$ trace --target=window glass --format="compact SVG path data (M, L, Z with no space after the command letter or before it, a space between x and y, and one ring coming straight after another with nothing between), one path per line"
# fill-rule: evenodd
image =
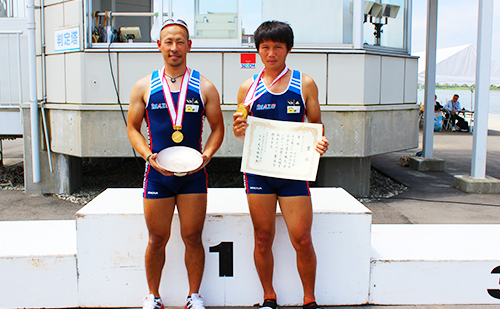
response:
M163 0L163 7L167 9L172 2L173 18L183 19L188 23L191 37L195 39L238 39L238 2L240 2L241 26L241 45L254 44L253 33L263 21L272 20L279 20L289 23L294 31L296 45L323 45L343 43L343 34L352 32L352 25L346 25L344 16L351 16L349 9L350 0L315 0L313 6L309 1L297 0L187 0ZM196 46L204 44L198 42ZM349 34L348 41L352 40Z
M254 43L253 34L258 27L263 21L262 16L262 0L241 0L241 11L242 33L242 44L246 45Z
M342 43L344 0L315 0L313 5L312 1L294 0L262 0L262 20L278 20L286 22L290 24L294 32L294 40L296 45L311 45L322 44L320 45Z
M8 15L8 4L7 0L0 0L0 17L11 17L9 16Z
M369 45L382 46L402 49L406 48L405 43L406 5L407 0L377 0L373 1L364 1L366 23L364 23L364 43Z
M179 18L185 20L188 24L191 38L196 39L238 39L238 0L194 0L190 1L182 0L172 0L172 10L174 19Z
M98 30L101 29L106 29L107 32L114 30L119 31L121 27L135 27L134 29L140 28L138 32L130 28L123 34L134 33L134 42L151 42L150 34L151 30L151 16L115 16L110 20L101 15L97 20L93 18L93 24L95 32L101 32L105 30ZM93 0L92 5L93 11L99 11L103 13L107 11L111 11L115 13L131 12L138 13L148 13L152 12L151 0L122 0L118 1L114 0ZM127 42L127 39L123 36L118 36L118 32L116 32L117 37L116 42ZM137 38L139 32L141 38ZM105 42L109 42L106 38Z
M114 29L119 30L121 26L132 27L139 27L142 39L134 39L133 42L155 42L161 22L167 18L182 19L186 21L195 47L234 47L254 44L253 33L263 21L277 20L289 23L293 28L296 47L326 47L338 44L349 44L353 42L352 33L353 29L352 0L196 0L91 0L92 12L96 11L128 12L156 12L160 17L142 16L116 16L112 19ZM364 44L405 49L407 24L406 16L409 0L366 0L364 8L379 7L378 12L368 10L365 15L366 20L363 26ZM104 26L104 16L97 20L90 17L92 30ZM0 0L0 14L3 14L11 0ZM379 39L373 34L376 30L375 26L379 27ZM155 33L154 37L149 36L151 32ZM110 26L109 19L106 26Z
M172 9L171 18L184 20L188 25L190 36L193 37L194 29L194 22L195 0L170 0L172 4ZM169 0L162 0L164 1L163 7L165 12L168 11L169 5ZM165 17L165 19L167 18L169 17Z

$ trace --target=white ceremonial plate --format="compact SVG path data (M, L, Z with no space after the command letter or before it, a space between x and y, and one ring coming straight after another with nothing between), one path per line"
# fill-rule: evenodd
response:
M176 176L182 176L186 175L186 172L192 171L200 167L203 162L202 156L200 152L192 148L184 146L174 146L162 150L158 154L156 159L159 165L163 168L169 171L174 172Z

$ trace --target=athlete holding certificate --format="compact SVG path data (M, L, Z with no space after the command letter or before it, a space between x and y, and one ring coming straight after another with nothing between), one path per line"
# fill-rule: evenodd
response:
M273 257L272 248L275 232L276 205L278 201L289 232L290 238L297 255L297 266L304 290L303 304L305 309L318 308L314 293L316 270L316 257L311 237L311 228L313 215L309 187L306 181L282 179L245 173L245 184L250 213L254 228L255 243L254 256L256 268L264 291L264 301L262 307L276 309L277 305L277 296L273 287ZM318 97L318 89L312 78L298 71L287 69L286 58L293 45L293 32L289 25L281 22L269 21L261 24L254 34L255 44L265 68L256 76L245 81L240 87L238 94L238 110L233 115L233 130L236 137L243 142L247 126L246 115L275 120L303 122L307 116L308 122L321 124L321 114ZM328 150L328 140L323 136L314 148L322 155Z
M203 309L203 298L199 293L204 267L205 257L201 237L205 219L207 199L207 175L204 167L219 148L223 140L224 128L219 95L213 84L194 70L187 68L186 57L191 47L187 25L184 21L168 19L162 25L158 47L164 58L164 67L139 80L132 89L128 114L128 136L133 147L146 161L146 169L144 181L144 214L149 233L149 238L145 258L146 273L150 294L145 298L143 307L148 309L163 308L159 292L160 279L165 260L165 248L170 236L171 223L176 205L179 214L181 234L185 247L185 261L188 274L189 290L186 307L190 309ZM201 152L202 164L182 177L178 177L173 171L169 171L158 165L157 156L161 150L176 146L186 146ZM211 132L203 150L201 144L203 123L205 116L209 123ZM148 126L148 141L141 133L141 129L143 118Z

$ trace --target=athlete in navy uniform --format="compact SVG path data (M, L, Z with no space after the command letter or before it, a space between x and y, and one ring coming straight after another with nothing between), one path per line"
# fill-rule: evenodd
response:
M148 130L149 145L152 153L157 153L166 148L174 146L187 146L202 152L202 132L203 122L205 115L205 108L203 99L200 93L200 72L191 70L186 97L183 118L183 123L189 124L182 127L183 138L181 142L177 143L172 140L173 128L174 125L170 116L162 85L161 76L163 68L152 73L151 77L149 101L146 103L145 120ZM172 197L178 194L207 193L207 175L204 168L183 177L178 177L172 176L166 177L161 174L161 172L155 169L147 162L144 184L144 198L152 199L167 198ZM179 92L172 92L172 100L176 111L178 108L178 104Z
M254 252L255 265L264 291L264 300L262 308L277 308L277 296L273 286L273 257L272 248L275 232L276 205L278 201L289 232L291 241L297 254L297 266L304 290L303 304L305 309L318 308L314 293L316 270L316 257L311 237L311 230L313 214L308 182L253 175L246 173L245 178L248 204L254 228L255 243ZM318 89L312 78L297 71L289 70L286 65L286 58L293 46L293 32L289 25L281 22L272 21L262 23L254 34L255 44L265 68L262 74L249 79L241 85L238 94L238 103L251 102L248 98L247 93L259 98L246 106L246 112L253 116L276 120L302 122L306 119L312 123L321 123L321 114L318 98ZM245 132L248 125L243 112L235 112L233 116L233 131L238 140L244 140ZM324 136L314 148L322 155L328 150L328 140ZM259 79L254 91L252 91L254 80Z
M303 122L306 114L306 108L302 94L302 75L299 71L293 70L286 88L283 92L275 93L268 89L261 78L257 85L256 95L260 97L249 105L250 109L250 115L261 118L276 120ZM269 177L245 173L245 186L247 194L276 194L279 196L310 196L308 182L293 180ZM259 77L256 74L252 81ZM285 74L282 78L286 78Z
M159 292L160 279L165 260L165 248L170 236L171 225L176 205L179 214L181 234L185 247L185 261L188 274L189 290L186 306L192 309L204 309L203 298L199 293L204 267L205 257L201 237L206 212L207 188L205 166L219 148L223 140L224 128L219 95L213 84L194 70L187 68L186 57L191 47L187 25L184 21L168 19L162 26L158 47L163 56L165 67L137 81L131 92L128 119L127 133L133 147L146 161L146 169L144 181L144 211L149 237L145 258L146 273L150 294L144 298L143 309L164 308ZM203 164L183 177L174 176L174 172L163 169L156 161L158 152L171 146L187 146L202 152ZM205 118L209 121L211 132L203 150L201 138L203 122ZM148 132L147 140L141 133L142 120L147 122Z

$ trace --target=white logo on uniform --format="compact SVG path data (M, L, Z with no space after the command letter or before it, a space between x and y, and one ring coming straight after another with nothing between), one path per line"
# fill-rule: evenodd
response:
M159 193L158 192L148 191L147 193L151 195L158 195Z
M255 190L262 190L262 187L250 187L250 189Z

